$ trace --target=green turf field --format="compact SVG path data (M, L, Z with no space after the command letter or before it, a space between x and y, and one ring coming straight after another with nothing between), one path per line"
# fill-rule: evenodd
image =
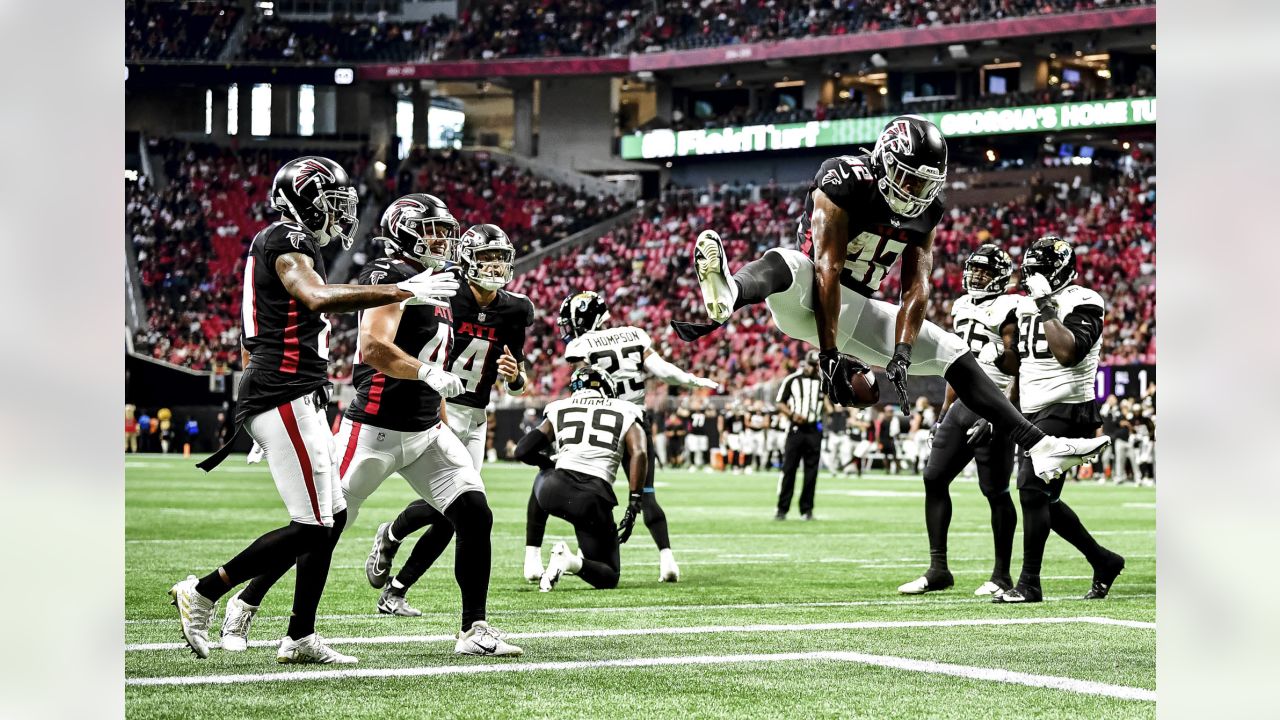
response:
M569 576L549 595L521 579L525 506L533 472L524 466L492 465L483 471L495 517L489 620L526 651L518 660L462 658L452 652L459 603L450 549L408 596L424 617L394 618L375 614L377 594L364 580L363 564L374 529L412 498L407 485L394 477L367 503L337 549L317 628L338 649L361 658L355 667L279 666L267 645L197 660L183 647L167 588L190 573L205 574L257 536L287 519L266 469L233 458L208 477L180 458L128 457L127 464L126 698L129 717L542 718L708 718L965 718L994 716L1124 718L1155 715L1155 490L1069 483L1065 496L1101 543L1127 556L1128 566L1108 599L1096 603L1077 600L1089 587L1090 566L1057 536L1049 542L1044 569L1045 604L1000 607L970 594L989 574L991 549L987 507L974 481L956 481L950 551L957 587L917 599L897 595L896 586L919 575L927 563L920 479L874 475L862 479L820 478L815 522L772 521L776 473L736 476L659 470L658 488L683 576L677 585L658 584L657 551L642 525L624 549L621 587L600 592ZM277 641L283 635L292 595L292 572L267 597L250 640ZM552 518L545 546L572 535L567 524ZM1014 575L1020 561L1021 536L1015 544Z

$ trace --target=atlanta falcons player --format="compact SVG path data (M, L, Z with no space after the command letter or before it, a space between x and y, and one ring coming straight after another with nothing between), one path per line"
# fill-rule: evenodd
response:
M448 400L446 421L467 447L474 469L481 471L489 425L486 410L495 381L500 381L509 395L523 395L529 381L523 367L523 349L528 328L533 324L534 307L526 296L503 289L512 280L515 249L507 234L496 225L482 224L471 227L460 239L457 254L465 285L451 301L454 316L455 342L449 354L447 369L463 381L463 392ZM377 606L379 612L404 616L420 616L421 612L407 604L405 592L428 570L450 541L454 529L430 504L420 500L410 504L393 522L383 523L377 530L366 564L366 576L372 587L384 589ZM409 558L394 578L390 577L391 563L403 540L412 532L431 525L414 546Z
M360 506L392 473L399 473L421 497L452 526L458 537L454 571L462 597L462 623L454 646L457 654L511 656L523 653L485 622L490 571L492 518L482 481L461 441L441 419L442 398L462 394L463 380L444 369L454 333L454 319L448 302L404 309L397 306L361 312L354 379L358 394L346 412L335 441L340 459L338 472L347 506L346 524L354 522ZM381 227L387 255L364 266L360 283L375 286L393 284L425 267L453 272L446 264L458 235L458 224L442 201L432 195L410 194L395 200L382 215ZM246 644L248 628L268 587L280 576L262 575L229 604L223 628L224 645L234 637L237 645Z
M329 323L323 314L389 306L394 309L436 302L455 293L456 279L420 269L381 287L325 284L325 264L319 249L336 240L348 250L357 226L357 195L345 170L330 159L310 155L283 164L273 181L268 202L283 217L262 230L252 240L243 274L243 345L250 356L238 390L237 429L244 428L265 451L273 478L292 519L288 525L264 534L231 560L199 579L191 575L168 590L179 613L183 637L199 659L209 655L208 630L219 599L238 584L264 573L279 575L296 562L298 566L293 612L276 657L282 663L354 663L357 659L328 649L315 631L315 612L326 582L336 531L345 521L345 506L334 486L331 437L325 417ZM228 455L231 441L198 466L211 471Z
M604 327L610 317L606 303L596 292L587 291L571 294L562 302L558 323L563 338L567 343L565 359L579 367L585 365L596 366L608 373L617 385L617 397L644 408L645 384L650 375L672 385L718 389L718 382L689 373L675 366L653 350L651 338L643 329L631 326ZM660 582L677 582L680 570L671 551L665 514L656 501L654 486L654 462L647 463L642 505L645 524L660 551ZM535 496L531 494L528 507L524 577L532 583L542 576L541 546L548 514L539 506ZM650 458L654 457L650 418L646 411L641 424L646 440L646 452Z
M1106 303L1096 291L1072 283L1076 275L1076 260L1070 243L1051 235L1036 240L1022 257L1021 286L1026 293L1003 328L1006 349L1000 360L1002 365L1018 372L1017 394L1023 414L1040 429L1073 438L1094 438L1102 422L1094 391ZM1017 480L1024 527L1023 566L1015 588L994 595L993 603L1041 602L1040 572L1045 546L1051 529L1078 549L1093 567L1092 584L1084 599L1104 599L1126 563L1122 556L1098 544L1061 497L1065 478L1043 479L1023 460L1019 466Z
M908 407L905 383L908 373L944 376L966 406L1012 436L1027 452L1037 477L1051 479L1099 454L1110 441L1108 437L1068 440L1047 435L1021 415L984 372L960 339L923 319L928 302L935 225L945 211L939 195L946 179L947 145L937 127L922 117L906 114L889 122L870 153L833 157L822 164L812 184L798 228L799 250L775 248L731 275L720 237L712 230L703 231L694 243L694 264L711 324L671 323L680 336L689 342L721 327L739 307L766 302L780 331L820 348L823 382L832 401L845 406L858 403L850 377L867 369L863 359L884 367L904 407ZM872 297L899 256L903 258L901 273L901 307Z
M1013 541L1017 523L1017 512L1009 492L1015 447L1009 435L991 431L990 423L975 414L955 398L955 390L948 387L924 473L926 522L930 548L930 564L923 576L898 588L903 594L917 594L948 589L955 583L947 563L947 538L952 512L949 484L976 458L979 488L989 502L996 560L990 578L973 593L984 596L1011 589L1010 566ZM966 259L963 278L965 293L952 304L953 330L964 341L986 373L1002 391L1011 391L1015 377L1001 369L995 361L1005 352L1002 329L1019 303L1018 296L1007 294L1014 268L1011 256L993 244L983 244Z

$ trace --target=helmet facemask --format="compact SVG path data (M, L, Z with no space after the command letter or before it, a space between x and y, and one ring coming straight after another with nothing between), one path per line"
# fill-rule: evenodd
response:
M514 249L501 243L477 247L463 247L460 253L462 262L466 265L466 277L467 281L489 291L495 291L507 285L513 278Z
M969 262L965 266L962 283L964 290L970 295L977 299L984 299L1006 293L1009 275L1001 276L989 267Z
M909 167L905 164L890 151L882 150L879 154L879 163L883 172L878 182L878 188L891 210L897 215L908 218L914 218L923 213L934 200L943 187L946 177L946 168L938 169L929 166Z
M316 232L318 245L322 247L336 239L341 242L343 250L350 250L359 224L357 213L357 196L354 188L345 187L323 190L319 193L313 202L314 207L325 219L325 225Z
M405 212L398 217L395 227L391 228L393 234L403 247L409 248L409 256L428 269L438 269L453 258L454 247L459 235L460 225L451 218L424 218L415 213Z

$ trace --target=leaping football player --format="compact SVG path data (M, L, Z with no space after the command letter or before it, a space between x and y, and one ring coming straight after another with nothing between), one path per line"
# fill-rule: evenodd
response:
M454 319L449 302L417 307L392 306L361 312L353 380L358 394L347 410L335 440L348 525L354 522L360 506L392 473L399 473L420 497L442 516L457 535L455 574L462 600L461 631L456 634L455 652L466 655L515 656L523 653L485 620L490 575L492 517L482 480L461 440L441 419L442 399L462 394L464 380L444 369L454 335ZM386 255L366 265L360 275L361 284L375 286L394 284L428 267L454 274L449 262L458 234L458 224L442 201L427 194L409 194L394 201L383 214L381 224ZM223 629L224 646L232 637L243 648L250 623L268 589L281 572L256 578L229 606ZM266 447L268 460L274 459L271 447Z
M565 359L579 367L586 365L595 366L609 374L617 386L617 398L637 405L643 413L641 424L646 441L646 454L650 459L654 457L650 420L644 406L647 379L651 376L672 385L718 389L718 382L683 371L653 350L651 338L643 329L631 326L606 327L610 315L605 301L595 291L573 293L562 302L558 323L562 337L567 343ZM654 487L654 462L647 462L641 502L645 524L659 550L660 560L659 582L677 582L679 577L679 569L671 549L665 513L657 502ZM541 547L548 515L532 493L528 505L526 540L525 579L534 582L542 577Z
M1015 450L1013 439L1006 434L992 431L990 423L956 400L955 390L948 386L924 473L926 526L929 541L930 565L922 577L898 587L899 593L914 594L944 590L955 584L947 563L947 539L952 510L949 486L971 460L976 460L979 487L990 507L995 559L990 578L973 593L982 597L1011 589L1010 562L1018 515L1009 491ZM984 371L1003 392L1011 392L1015 378L996 364L1005 351L1002 329L1019 303L1017 295L1007 294L1014 267L1009 254L992 244L983 244L966 259L963 277L964 294L952 305L953 331L963 340Z
M259 232L252 241L244 269L243 296L243 346L249 357L238 391L236 421L266 452L271 475L290 515L290 524L262 535L240 553L200 579L190 576L168 590L178 611L183 638L198 658L207 658L210 649L208 631L219 599L239 584L266 572L277 577L294 564L298 565L292 615L276 656L281 663L355 663L357 659L327 648L315 630L316 610L326 582L334 544L347 512L333 475L333 442L326 418L329 323L323 314L388 307L400 312L402 304L427 306L453 294L457 279L419 268L378 287L326 284L326 267L320 249L335 240L349 250L358 225L356 192L344 168L326 157L307 156L285 163L274 177L268 203L283 216ZM198 466L211 471L228 455L231 441Z
M851 379L868 368L864 361L884 367L905 409L907 374L942 375L967 407L1013 438L1026 452L1035 475L1050 480L1098 455L1111 438L1068 439L1047 435L1025 418L983 371L962 340L923 319L929 299L935 226L945 210L940 196L947 174L947 144L935 125L922 117L906 114L889 121L871 152L830 158L821 165L811 185L798 229L798 249L773 248L732 275L719 234L705 229L694 243L694 266L711 323L671 323L680 336L689 342L722 327L739 308L765 302L781 332L819 348L824 387L833 403L849 406L859 404ZM873 298L887 272L901 256L901 306Z
M463 381L463 392L447 401L446 421L466 447L476 472L481 472L489 426L486 409L495 381L501 384L509 395L523 395L529 382L523 366L523 350L528 327L533 323L534 306L526 296L504 289L513 280L515 247L505 232L494 224L478 224L467 230L459 240L457 257L465 285L451 300L456 340L449 354L447 369ZM427 501L415 500L391 522L379 525L366 564L366 576L372 587L384 589L377 606L379 612L404 616L418 616L422 613L407 603L405 594L430 567L448 545L454 529ZM392 579L390 569L400 545L409 534L429 525L429 529L419 538L400 571Z
M1027 295L1020 298L1015 313L1002 328L1005 340L1001 365L1018 373L1017 394L1023 414L1042 430L1073 438L1094 438L1102 424L1094 391L1106 303L1096 291L1072 283L1077 274L1075 256L1071 244L1051 234L1035 241L1022 257L1021 284ZM1061 497L1065 477L1041 477L1024 459L1019 465L1017 481L1023 518L1023 567L1015 588L994 595L993 603L1042 602L1040 575L1045 545L1051 530L1075 546L1093 567L1092 584L1084 599L1104 599L1126 563L1122 556L1098 544Z

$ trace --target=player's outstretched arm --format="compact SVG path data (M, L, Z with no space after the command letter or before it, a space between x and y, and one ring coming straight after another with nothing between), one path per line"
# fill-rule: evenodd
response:
M554 463L542 450L549 448L554 437L554 429L549 421L544 419L541 424L522 437L513 451L512 457L520 462L531 465L543 470L554 469Z
M303 253L286 253L277 258L275 265L276 272L287 292L312 312L348 312L381 306L408 300L423 302L435 298L451 297L459 286L451 274L419 280L422 276L394 285L327 284L315 271L313 260Z
M817 247L815 266L815 279L816 300L814 307L820 351L835 350L841 298L840 274L844 266L847 244L849 218L847 213L833 202L820 188L813 191L814 209L810 219L812 235Z
M647 349L644 356L644 366L655 377L668 384L689 387L700 387L712 389L719 389L719 384L713 380L694 375L683 370L668 361L651 349Z

